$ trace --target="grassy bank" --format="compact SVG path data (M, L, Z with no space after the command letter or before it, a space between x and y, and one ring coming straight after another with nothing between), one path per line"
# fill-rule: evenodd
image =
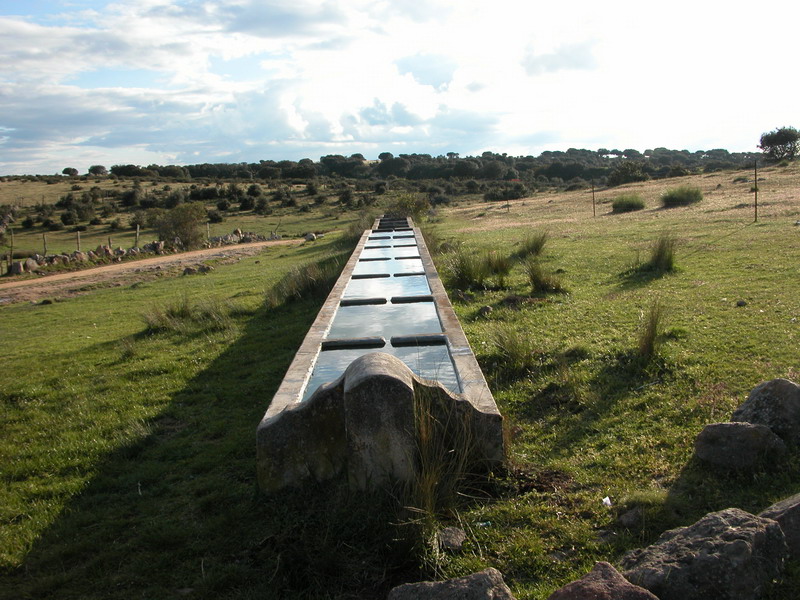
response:
M463 280L448 287L455 307L506 420L511 440L509 471L432 516L437 523L461 525L469 534L463 554L448 555L404 534L403 518L388 501L351 494L330 485L263 499L256 491L254 437L256 426L321 303L314 298L268 308L264 294L292 267L332 255L335 239L292 249L273 249L198 277L166 278L125 288L103 289L60 303L0 307L0 326L6 350L0 382L3 415L0 456L2 471L0 550L1 598L247 598L318 597L383 598L392 584L420 577L459 576L491 565L501 570L518 598L544 598L558 586L585 573L596 559L615 561L625 550L652 542L665 528L687 524L709 511L735 506L756 512L797 490L798 455L771 470L746 475L713 472L691 458L693 440L705 423L724 420L758 382L776 377L799 379L800 298L797 293L800 259L798 175L796 167L763 172L760 221L754 224L750 185L724 173L683 179L703 190L703 200L686 208L662 209L659 199L671 182L650 182L622 188L644 198L644 210L612 215L613 190L599 192L593 218L591 193L543 194L506 204L464 203L440 211L435 224L439 239L465 245L466 251L516 257L533 233L548 232L536 262L543 273L559 278L562 292L533 291L524 263L517 258L501 282L491 275L473 289ZM652 244L666 231L676 239L673 271L646 268ZM655 300L664 308L650 356L640 352L639 335ZM792 599L800 585L800 569L795 562L769 597ZM149 332L144 316L173 309L179 325ZM449 254L436 259L447 282ZM624 527L617 518L638 509Z

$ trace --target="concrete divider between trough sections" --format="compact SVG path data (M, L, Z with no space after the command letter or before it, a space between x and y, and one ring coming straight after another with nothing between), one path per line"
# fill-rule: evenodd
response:
M321 481L342 475L357 489L373 488L392 481L411 482L428 454L419 445L429 443L430 428L422 422L433 418L437 425L438 445L463 446L465 466L471 472L488 469L504 460L502 418L443 287L419 229L408 219L379 218L362 237L305 338L257 430L258 481L263 491L270 492L312 480Z

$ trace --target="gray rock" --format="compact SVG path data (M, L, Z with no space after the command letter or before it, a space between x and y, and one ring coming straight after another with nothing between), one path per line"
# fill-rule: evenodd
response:
M197 274L197 269L193 267L186 267L183 272L183 275L190 275Z
M777 522L752 515L737 508L728 509L708 514L693 525L664 532L654 545L626 553L620 562L626 579L651 591L662 600L754 600L760 597L766 585L782 572L784 560L788 553L784 535Z
M732 423L714 423L706 426L697 437L694 444L697 457L709 464L728 469L750 469L778 459L786 453L786 445L768 426L741 422Z
M317 237L313 232L309 232L304 236L305 241L314 241L318 238Z
M486 317L492 313L494 309L490 306L487 305L482 307L478 310L478 315L482 317Z
M442 582L425 582L405 584L392 589L388 596L388 600L515 600L510 590L506 585L500 572L493 568L489 568L471 575Z
M629 529L642 525L644 520L644 512L640 506L636 506L622 514L616 521L622 526Z
M791 558L800 558L800 492L775 504L762 511L758 516L775 520L780 526L785 536Z
M14 275L22 275L25 271L25 267L23 262L18 261L16 262L12 262L11 269L11 273Z
M767 382L762 383L753 389L744 403L732 414L731 421L746 422L765 425L781 438L788 444L800 444L800 386L788 379L774 379Z
M440 548L449 551L460 551L466 539L466 534L463 529L455 527L447 527L437 533L437 541Z
M88 258L86 253L77 250L72 253L71 257L74 262L82 262L80 263L86 262Z
M606 562L597 562L592 570L586 575L580 579L572 582L554 592L549 596L547 600L659 600L650 591L629 582L610 564Z
M38 269L39 265L35 259L29 257L24 260L24 267L25 271L29 272L33 272Z

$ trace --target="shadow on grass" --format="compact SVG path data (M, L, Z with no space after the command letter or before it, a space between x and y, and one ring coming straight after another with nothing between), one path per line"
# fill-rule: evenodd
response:
M349 492L336 483L264 497L258 492L255 477L255 429L319 308L319 301L306 301L273 310L262 308L249 318L240 336L219 357L172 397L167 409L145 426L149 433L139 441L108 456L96 468L96 473L34 544L20 568L4 574L3 598L306 598L384 598L390 585L410 569L408 547L398 539L389 499Z
M662 533L670 529L691 525L707 514L735 507L756 515L772 504L796 493L796 474L800 466L800 451L796 448L786 459L774 464L766 464L757 469L727 470L713 467L692 456L664 494L648 498L636 498L627 505L618 508L617 515L638 511L637 516L624 525L617 521L607 524L607 530L616 534L608 537L615 555L620 556L630 548L647 546L656 542ZM800 558L796 557L786 564L786 570L782 581L774 582L765 597L777 600L788 600L796 598L797 587L800 582Z
M663 277L674 273L674 271L667 271L655 268L647 264L642 265L630 268L616 276L619 282L617 286L617 291L626 291L643 287L649 285L650 283Z

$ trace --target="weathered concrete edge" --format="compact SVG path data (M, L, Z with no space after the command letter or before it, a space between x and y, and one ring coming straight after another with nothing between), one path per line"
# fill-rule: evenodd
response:
M261 422L262 424L285 409L299 402L305 385L311 374L320 350L321 343L329 329L338 308L339 302L356 266L364 246L372 231L367 229L362 235L316 318L306 335L301 345L291 363Z
M480 411L502 417L453 308L426 244L420 228L413 226L413 231L423 266L443 330L448 340L448 347L461 388L461 395ZM374 224L369 230L365 230L297 352L284 378L260 423L259 428L277 414L299 402L305 385L311 374L320 350L321 343L330 327L339 305L339 302L357 264L363 249L375 228Z
M471 403L474 407L482 412L500 415L498 408L480 367L456 315L423 237L421 229L413 227L420 255L443 330L448 340L449 349L462 390L461 395Z

